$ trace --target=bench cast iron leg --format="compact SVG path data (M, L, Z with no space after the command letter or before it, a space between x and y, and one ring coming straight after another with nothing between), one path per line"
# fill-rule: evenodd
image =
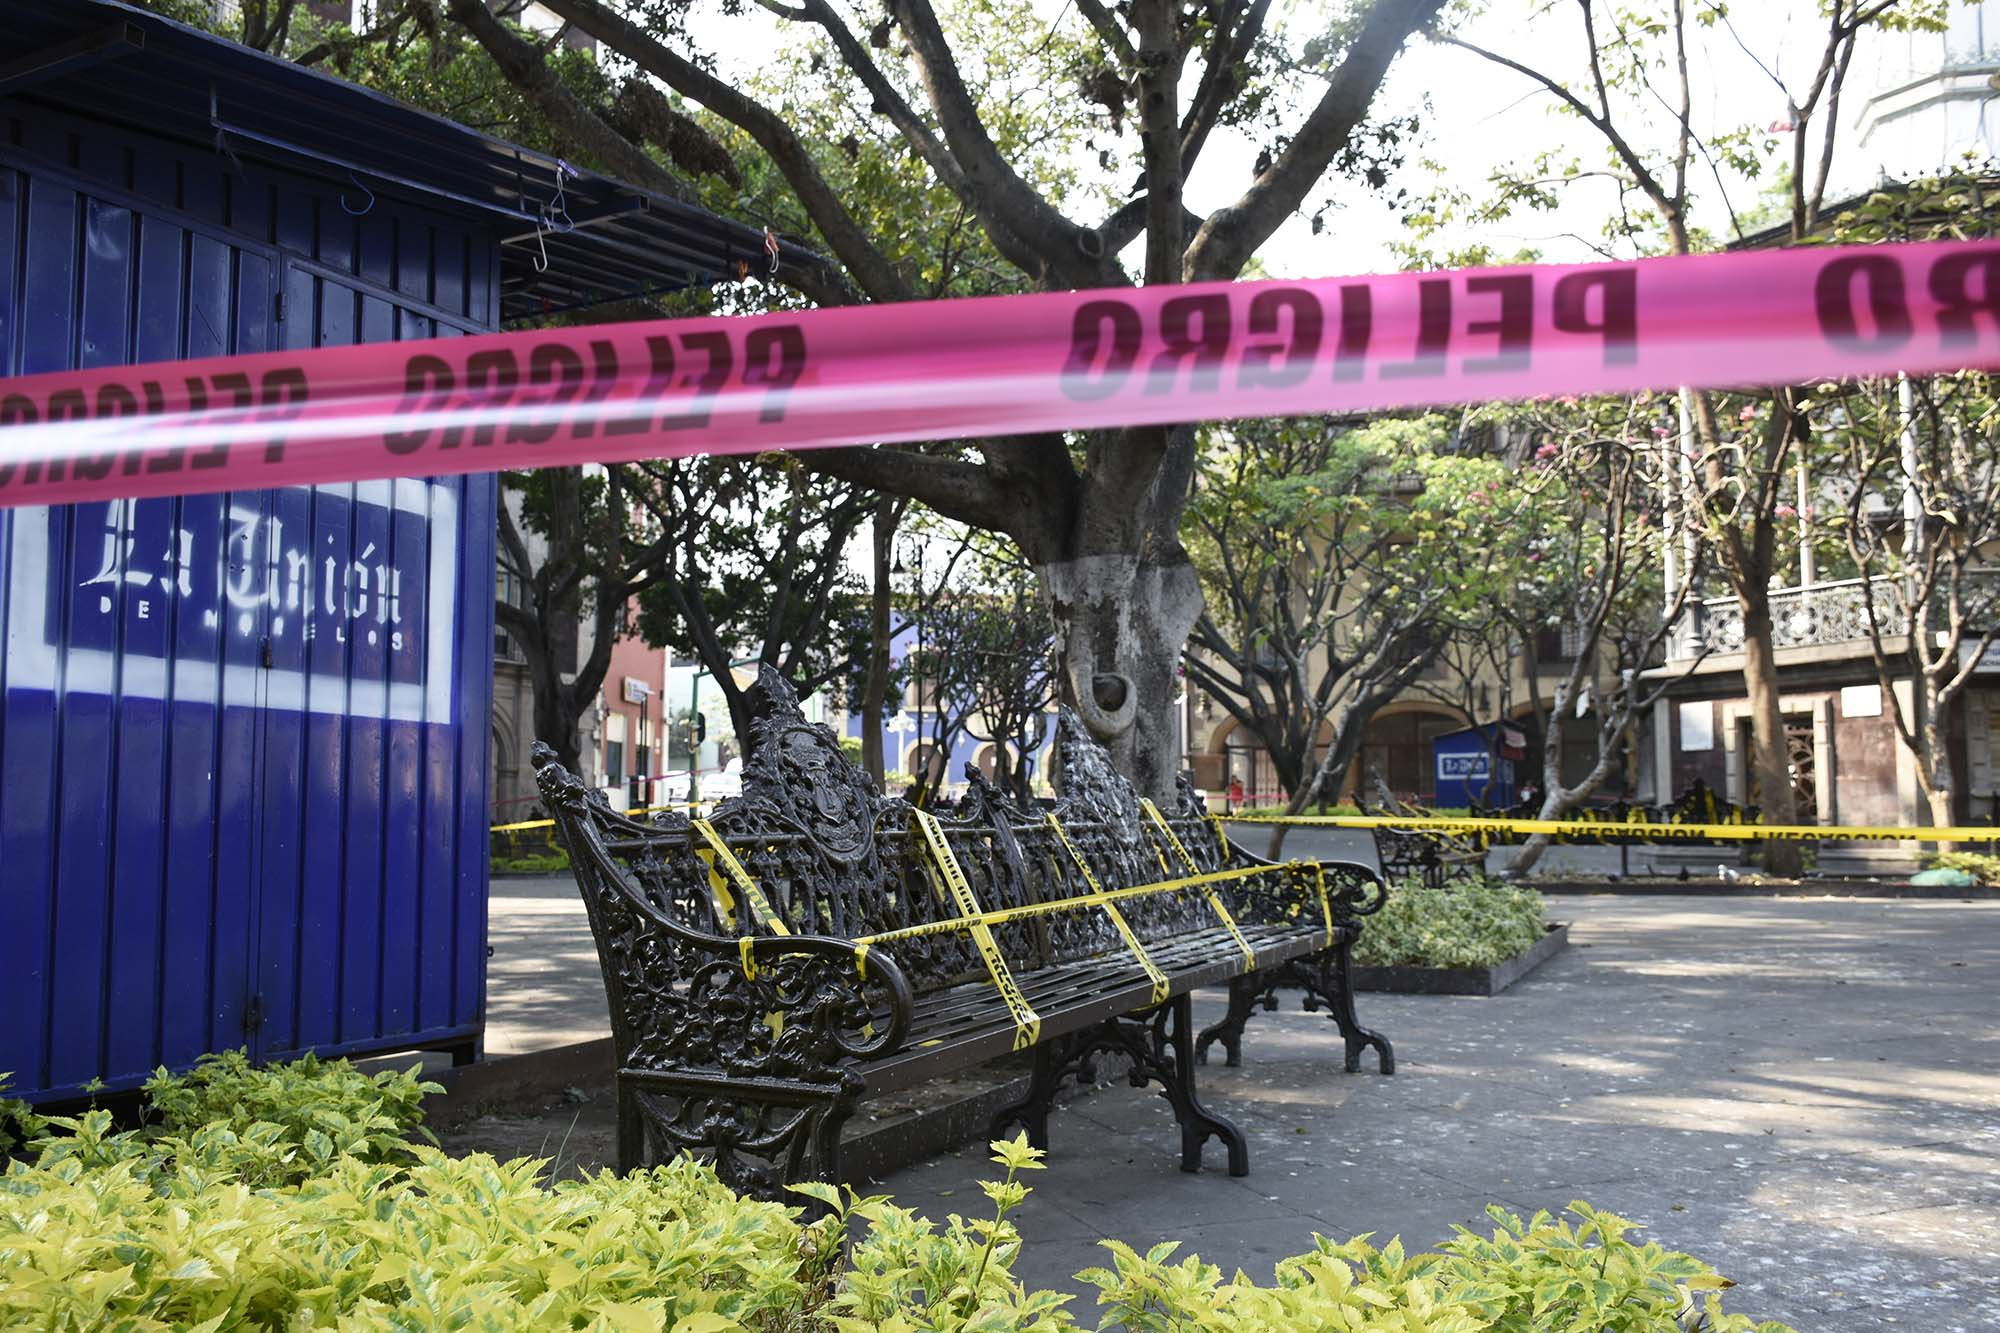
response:
M1208 1046L1218 1040L1223 1044L1229 1068L1240 1065L1242 1033L1259 1006L1275 1010L1280 988L1297 988L1303 992L1301 1004L1305 1012L1315 1012L1324 1006L1344 1037L1346 1072L1359 1072L1361 1055L1370 1046L1377 1051L1380 1071L1387 1076L1395 1073L1394 1049L1385 1037L1358 1024L1351 982L1351 949L1360 931L1351 925L1343 932L1335 946L1308 957L1236 977L1230 982L1229 1007L1224 1019L1202 1031L1194 1046L1197 1061L1205 1063Z
M670 1155L685 1153L711 1163L720 1179L742 1193L795 1206L820 1207L784 1189L786 1185L811 1180L840 1180L840 1134L856 1103L860 1085L806 1083L766 1078L736 1078L679 1072L622 1070L618 1076L619 1166L621 1174L646 1167Z
M1153 1019L1155 1076L1164 1084L1163 1094L1172 1105L1182 1132L1182 1171L1199 1171L1203 1146L1210 1136L1221 1139L1227 1148L1230 1176L1240 1177L1248 1174L1247 1141L1232 1123L1207 1111L1200 1103L1194 1087L1195 1045L1190 995L1183 993L1169 1002Z
M1009 1131L1018 1128L1026 1131L1030 1146L1046 1151L1049 1146L1048 1122L1054 1096L1065 1072L1061 1049L1067 1043L1062 1039L1037 1045L1033 1057L1033 1070L1029 1089L1023 1100L1003 1108L990 1122L988 1138L994 1140L1010 1137Z
M1197 1063L1206 1064L1208 1048L1217 1040L1221 1041L1226 1054L1225 1067L1235 1068L1241 1065L1241 1042L1243 1031L1257 1004L1262 988L1255 973L1233 977L1230 983L1228 1012L1222 1020L1202 1031L1196 1041L1195 1056Z
M1362 1051L1371 1046L1377 1051L1379 1070L1384 1075L1393 1075L1396 1069L1393 1047L1384 1036L1360 1025L1355 1013L1351 977L1351 950L1359 931L1343 932L1330 958L1322 962L1322 992L1328 1005L1330 1016L1339 1027L1345 1042L1345 1067L1347 1072L1359 1072Z
M617 1121L617 1174L626 1175L645 1166L649 1154L646 1140L645 1117L641 1108L637 1088L623 1075L616 1077Z
M1203 1108L1194 1090L1194 1039L1190 996L1182 995L1141 1016L1113 1019L1036 1047L1030 1090L1021 1101L1000 1111L991 1123L990 1137L1001 1138L1016 1128L1026 1129L1031 1146L1047 1148L1048 1118L1056 1091L1067 1078L1083 1084L1096 1082L1098 1055L1123 1056L1131 1062L1129 1081L1136 1088L1157 1080L1175 1113L1182 1135L1182 1168L1188 1172L1199 1171L1203 1146L1209 1137L1221 1138L1228 1150L1230 1175L1248 1174L1247 1143L1235 1125Z

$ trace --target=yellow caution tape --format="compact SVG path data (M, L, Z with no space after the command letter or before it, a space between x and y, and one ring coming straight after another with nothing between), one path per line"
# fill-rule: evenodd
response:
M1151 982L1151 1002L1156 1005L1164 1002L1170 994L1170 984L1165 974L1153 963L1115 902L1106 900L1099 903ZM1094 896L1102 894L1102 889L1088 863L1071 841L1053 812L1046 814L1046 820L1088 884Z
M776 935L787 935L791 933L758 886L710 823L704 819L690 820L690 826L708 845L713 857L709 864L712 892L715 885L715 865L720 863L728 878L749 904L753 915L762 927ZM733 902L729 905L733 916ZM723 901L727 900L726 889Z
M1191 887L1199 887L1277 874L1301 863L1239 867L1192 876L1043 902L983 911L976 914L910 926L857 938L856 943L879 944L967 930L976 922L995 925L1127 899L1181 891Z
M736 924L737 918L735 897L730 893L727 882L716 868L714 852L708 850L697 850L696 855L704 864L710 889L710 894L719 929L726 929Z
M969 932L995 986L1012 1017L1016 1031L1013 1050L1032 1048L1039 1036L1040 1019L1016 985L975 896L935 816L923 810L912 810L911 817L920 830L936 867L935 885L940 881L969 928Z
M1245 939L1219 894L1210 886L1203 889L1204 896L1224 927L1244 954L1247 970L1256 970L1256 954ZM1150 798L1141 798L1140 803L1142 809L1157 827L1169 844L1189 870L1199 876L1201 870Z
M1327 947L1331 947L1334 941L1335 929L1326 882L1325 867L1320 863L1314 863L1314 870L1317 892L1322 912Z
M1231 847L1222 817L1209 813L1208 818L1212 825L1218 839L1220 853L1225 860L1229 857Z
M2000 827L1924 827L1745 824L1679 824L1639 820L1466 818L1322 815L1252 816L1231 817L1233 822L1368 829L1377 828L1472 835L1499 832L1569 836L1635 836L1654 841L1732 840L1737 841L1848 841L1883 840L1934 842L2000 842Z

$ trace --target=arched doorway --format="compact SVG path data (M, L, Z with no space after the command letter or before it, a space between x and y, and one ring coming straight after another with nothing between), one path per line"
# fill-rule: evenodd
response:
M942 783L944 775L944 758L931 741L922 741L909 746L904 755L904 770L913 780L928 767L929 773L928 786L934 788Z

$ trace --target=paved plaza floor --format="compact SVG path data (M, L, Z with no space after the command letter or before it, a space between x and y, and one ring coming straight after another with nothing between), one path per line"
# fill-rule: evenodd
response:
M1582 1199L1645 1223L1654 1239L1697 1254L1740 1283L1732 1308L1813 1331L1913 1328L1936 1333L2000 1330L2000 902L1587 896L1551 899L1553 914L1575 922L1572 949L1499 998L1360 996L1362 1019L1396 1042L1399 1073L1344 1075L1332 1025L1292 1008L1253 1021L1241 1069L1206 1068L1202 1097L1250 1136L1251 1176L1230 1180L1214 1143L1198 1176L1178 1171L1178 1139L1164 1101L1116 1082L1053 1116L1051 1158L1018 1218L1029 1242L1018 1271L1031 1283L1075 1289L1071 1273L1102 1260L1096 1238L1177 1239L1210 1261L1267 1279L1273 1260L1308 1247L1312 1233L1399 1235L1416 1247L1447 1237L1453 1223L1479 1224L1487 1201L1525 1212ZM490 1036L495 1053L603 1034L602 1000L580 907L566 880L496 882ZM878 1188L933 1216L984 1211L985 1152L970 1149L889 1175ZM1202 996L1198 1019L1220 1014L1218 997Z

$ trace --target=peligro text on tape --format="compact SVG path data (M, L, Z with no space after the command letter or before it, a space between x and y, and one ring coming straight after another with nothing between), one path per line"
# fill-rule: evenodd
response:
M1807 247L1598 264L1111 289L510 332L428 341L302 350L16 377L0 383L0 507L684 456L1365 410L1526 397L1941 372L2000 361L2000 243L1936 242L1865 247Z
M968 932L1015 1025L1014 1050L1031 1048L1039 1038L1040 1019L1018 987L982 913L981 908L935 816L923 810L911 810L911 818L918 827L932 858L934 882L941 885L946 896L967 924Z
M1202 891L1205 899L1226 931L1244 955L1247 970L1255 970L1257 963L1255 951L1245 938L1216 888L1211 884L1204 885ZM1149 798L1141 798L1140 803L1142 809L1191 875L1199 877L1202 871L1157 807Z
M1229 822L1366 829L1389 829L1469 836L1500 833L1657 841L1855 841L2000 842L2000 827L1959 826L1929 827L1806 825L1768 825L1752 823L1683 824L1589 819L1538 819L1317 815L1230 815Z

